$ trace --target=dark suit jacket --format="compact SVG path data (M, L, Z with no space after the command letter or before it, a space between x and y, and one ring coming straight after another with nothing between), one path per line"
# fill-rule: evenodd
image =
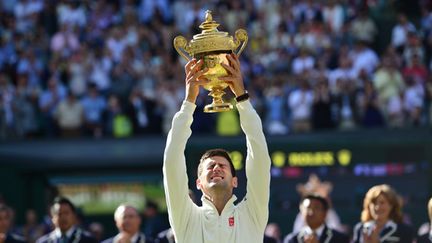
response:
M76 228L71 237L68 239L68 243L97 243L96 239L92 237L90 233L79 228ZM36 243L58 243L59 241L58 237L56 236L55 231L53 231L43 236L36 241Z
M145 235L142 233L140 233L139 236L135 242L131 242L134 243L147 243L152 242L148 239L146 239ZM109 238L101 242L104 243L113 243L115 238L117 235L116 236Z
M264 238L263 243L277 243L277 240L271 237L269 237L265 235L264 234Z
M398 224L392 221L389 221L384 228L380 234L380 243L390 243L394 242L407 243L412 243L414 236L414 232L412 228L404 224ZM372 226L374 222L367 222L365 223L359 223L354 227L353 243L359 243L363 242L361 238L362 233L368 226Z
M429 233L425 233L427 234L424 234L418 237L420 238L417 239L417 243L432 243L432 237Z
M325 226L319 240L320 243L350 243L349 238L348 236L333 229L329 228ZM282 242L287 243L303 243L303 237L305 234L305 232L301 230L301 231L294 233L294 232L285 237L284 241Z
M14 234L10 233L9 232L6 236L5 243L25 243L27 242L24 237Z

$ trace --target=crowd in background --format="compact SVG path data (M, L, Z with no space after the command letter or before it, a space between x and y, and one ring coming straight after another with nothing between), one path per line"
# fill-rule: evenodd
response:
M256 0L252 1L196 0L20 0L0 2L0 138L5 139L36 137L58 137L103 136L126 137L139 134L163 134L168 131L172 117L184 98L184 61L174 50L172 41L178 34L192 40L193 34L200 33L199 24L203 22L206 9L212 10L215 20L221 23L220 30L233 34L237 28L245 28L249 35L249 43L241 56L242 70L252 102L263 120L266 133L270 135L315 131L322 129L352 129L362 127L386 127L395 128L430 125L432 121L431 103L432 91L431 61L432 39L432 7L430 1L420 0L411 2L375 0L336 0L326 1L304 0ZM210 101L202 91L195 119L199 120L194 128L194 133L211 133L235 135L239 130L225 131L236 114L201 115L202 107Z
M297 237L316 237L313 242L357 243L380 242L421 243L431 242L432 229L429 224L432 220L432 197L424 205L424 214L428 215L429 221L422 224L418 229L407 219L402 198L394 188L386 184L376 185L368 189L363 199L362 208L359 212L359 221L354 225L349 225L342 221L338 214L338 208L333 206L330 194L332 184L328 182L321 182L316 175L312 174L305 184L296 185L300 198L298 215L294 218L287 218L278 223L270 221L265 230L264 243L295 243ZM25 215L25 222L21 225L16 224L15 217L16 213L13 207L7 206L6 199L0 198L0 243L45 243L60 242L93 243L97 242L108 243L118 242L157 243L175 243L174 233L169 226L167 215L160 212L158 204L148 200L143 211L138 210L137 205L126 203L120 204L113 213L113 217L118 233L107 229L106 224L96 221L90 222L86 215L72 201L65 197L56 197L51 204L46 206L48 210L43 218L39 218L34 210L28 209ZM280 228L286 226L288 222L292 223L293 229ZM195 203L199 204L192 195L192 199ZM371 237L367 238L368 233Z

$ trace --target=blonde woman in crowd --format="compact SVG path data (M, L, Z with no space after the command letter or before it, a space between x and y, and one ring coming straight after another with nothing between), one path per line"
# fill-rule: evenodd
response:
M412 229L408 226L402 223L402 204L401 199L394 189L383 183L382 185L377 185L369 189L364 199L363 206L363 210L361 214L361 222L355 226L353 240L354 243L383 243L394 242L409 243L413 242L414 234Z

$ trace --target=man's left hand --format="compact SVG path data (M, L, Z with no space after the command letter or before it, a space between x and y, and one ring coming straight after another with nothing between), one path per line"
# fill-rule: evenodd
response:
M244 86L243 79L240 68L240 62L237 55L233 53L232 54L228 54L226 55L230 65L227 65L223 63L221 65L227 70L229 74L227 76L221 77L220 76L220 80L222 80L226 82L229 86L234 95L237 97L244 94L245 90Z

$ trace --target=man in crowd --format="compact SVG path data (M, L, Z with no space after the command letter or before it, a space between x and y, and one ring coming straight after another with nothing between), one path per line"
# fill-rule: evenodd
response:
M144 234L140 232L141 219L138 210L134 207L130 205L125 204L121 204L116 210L114 214L114 219L119 232L117 235L102 242L103 243L143 243L147 242Z
M0 204L0 243L22 243L26 242L24 238L10 232L12 218L11 214L11 209L5 205L4 204Z
M53 231L45 235L38 239L36 243L95 243L97 242L89 233L78 227L77 222L77 212L76 208L72 202L66 198L60 197L55 199L53 204L51 207L51 213L52 221L55 227Z
M300 204L300 212L305 221L306 225L300 229L300 231L291 233L284 239L284 243L325 243L349 243L349 237L335 230L328 227L325 223L326 216L329 209L329 204L327 200L320 196L311 194L305 196L302 200Z

